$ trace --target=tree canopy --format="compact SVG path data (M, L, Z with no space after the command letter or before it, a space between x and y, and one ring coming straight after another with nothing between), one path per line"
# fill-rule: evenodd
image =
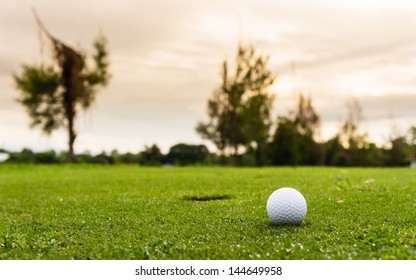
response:
M222 85L214 91L212 96L208 101L207 107L209 122L199 122L196 129L199 134L204 138L213 142L222 153L230 152L234 157L238 156L239 152L242 147L251 147L256 149L256 161L258 165L261 165L262 154L267 140L271 124L271 111L274 95L269 92L270 87L274 82L275 78L267 67L268 57L256 54L255 48L252 45L246 46L239 45L235 62L235 68L233 72L226 60L222 65Z
M34 12L39 28L47 37L52 46L53 51L52 56L52 62L48 64L44 63L30 65L28 64L23 64L21 73L13 75L14 80L16 87L20 92L20 96L17 100L25 107L31 120L31 127L40 127L45 134L51 134L54 130L64 127L68 133L68 162L74 162L74 143L77 136L75 129L75 121L78 109L88 109L95 99L98 88L108 84L110 77L108 70L109 65L106 39L101 33L96 39L93 44L95 52L92 57L92 65L88 63L84 54L79 51L74 49L51 35L43 25L36 13Z

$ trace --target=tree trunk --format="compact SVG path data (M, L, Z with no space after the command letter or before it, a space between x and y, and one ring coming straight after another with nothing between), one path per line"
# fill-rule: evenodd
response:
M80 74L83 67L82 57L72 49L63 46L66 56L64 56L61 63L62 67L62 76L63 84L65 89L64 96L63 100L65 109L65 114L68 124L68 142L69 146L68 155L68 163L74 163L75 159L74 152L74 143L76 138L76 134L74 128L74 123L76 115L76 99L83 91L83 87L82 82L80 78Z
M68 152L68 163L75 163L74 148L74 143L76 138L76 134L74 128L74 123L76 114L75 107L75 97L74 88L72 84L71 83L67 83L67 90L64 96L65 115L67 120L68 138L68 143L69 147Z
M67 159L68 163L72 163L71 164L75 162L74 147L74 143L76 138L76 134L73 127L74 125L74 115L73 117L68 119L68 145L69 143L68 155Z

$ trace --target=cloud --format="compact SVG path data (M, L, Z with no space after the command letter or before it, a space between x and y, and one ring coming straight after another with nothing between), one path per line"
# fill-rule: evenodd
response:
M410 45L416 47L416 36L402 39L402 40L397 40L390 42L386 42L380 45L370 45L355 49L342 49L339 51L333 49L325 53L321 51L321 55L316 55L320 51L312 51L311 53L314 57L310 59L296 61L296 67L302 70L312 68L316 69L322 67L332 67L336 64L354 64L354 70L360 70L360 67L357 67L357 61L364 60L373 60L366 64L376 68L380 64L385 64L386 60L385 59L386 54L394 52L397 58L389 62L393 64L397 60L408 60L414 57L416 53L402 52L402 49L406 49ZM287 71L290 69L291 65L285 65L281 71Z
M411 93L399 93L387 94L376 96L365 95L360 98L365 114L369 120L378 119L384 119L394 117L400 118L412 116L415 116L415 109L414 105L416 102L416 90Z

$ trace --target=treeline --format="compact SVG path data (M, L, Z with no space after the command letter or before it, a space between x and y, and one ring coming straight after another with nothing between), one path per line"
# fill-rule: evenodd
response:
M163 154L158 146L154 144L150 146L146 146L143 151L136 153L126 152L128 153L120 153L116 150L109 152L104 151L98 154L94 155L88 152L75 155L74 159L75 163L96 164L138 164L146 166L177 165L177 166L196 165L204 165L215 164L215 156L209 152L208 148L204 145L192 145L183 143L172 146L167 154ZM62 152L58 153L52 150L38 153L26 148L19 152L9 152L0 148L0 153L8 154L8 158L3 162L8 163L37 164L56 164L67 163L67 152Z
M300 93L297 107L288 117L278 117L276 129L269 144L269 148L268 153L271 157L265 159L267 164L276 165L315 165L338 166L404 166L408 165L415 159L416 153L416 127L410 127L407 133L401 134L396 132L391 134L389 142L380 147L369 140L367 133L360 131L360 126L363 119L361 106L356 98L352 97L347 101L348 114L344 122L341 123L339 130L332 138L326 141L319 141L320 127L320 118L313 108L311 97L305 97Z
M389 147L379 147L370 142L351 142L348 147L343 147L340 134L325 142L318 142L309 136L301 133L295 129L296 125L291 119L280 119L280 125L271 141L266 146L263 160L265 166L364 166L373 167L408 166L413 158L415 145L408 141L407 137L398 137L391 140ZM231 165L248 166L257 166L255 150L249 149L237 156L219 154L210 152L205 145L194 145L181 143L171 147L165 155L156 144L145 147L143 151L135 153L120 153L116 150L93 155L87 152L75 155L75 163L84 164L136 164L144 166L186 166L190 165L213 166L227 166ZM0 149L1 153L9 155L4 163L33 164L62 164L67 163L67 153L54 151L34 152L28 148L18 152L10 152Z
M229 155L233 160L234 165L293 165L366 166L396 166L407 165L415 156L413 149L416 143L416 130L413 126L410 130L409 135L394 135L384 147L379 147L368 139L367 134L361 132L360 125L363 119L362 109L357 99L353 97L347 100L348 114L344 122L340 123L339 132L331 139L324 141L320 139L320 117L313 106L311 97L305 96L301 93L295 93L298 97L297 106L286 116L279 116L274 121L272 115L275 94L271 91L275 78L267 65L269 57L257 54L253 45L245 46L239 45L233 68L227 60L223 62L221 73L221 83L213 92L207 103L208 121L197 122L196 131L201 137L212 142L222 156Z

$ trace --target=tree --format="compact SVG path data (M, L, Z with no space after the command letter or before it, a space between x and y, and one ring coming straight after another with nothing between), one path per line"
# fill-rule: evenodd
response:
M35 154L35 163L42 164L55 164L59 163L59 160L55 151L51 150L47 151L41 152Z
M359 127L362 121L363 121L363 117L362 108L356 97L353 96L348 99L346 104L348 109L348 116L346 120L342 126L340 132L340 138L343 144L347 148L354 149L363 147L367 142L367 133L359 134Z
M330 139L326 142L324 144L325 153L324 162L325 165L346 166L350 165L350 160L349 156L346 152L346 148L342 145L339 134L337 134L332 138Z
M101 33L96 39L93 44L95 51L93 58L94 66L88 65L84 55L80 52L75 50L66 44L52 36L43 25L35 12L34 14L40 29L48 38L53 48L52 64L48 65L42 63L39 65L23 65L21 75L13 75L15 85L21 94L18 100L26 109L29 115L32 120L31 127L40 126L43 132L49 135L55 130L62 127L66 127L68 134L68 162L74 163L74 143L77 136L75 129L75 122L78 110L81 108L85 110L88 109L95 99L97 90L101 86L105 86L109 83L110 76L108 69L109 64L108 60L107 43L106 39Z
M297 131L296 124L292 118L286 117L278 117L277 126L276 130L274 134L273 139L271 143L271 158L272 164L277 165L291 165L295 166L300 164L300 160L301 156L299 152L299 135Z
M161 152L160 148L155 144L151 145L153 146L145 146L145 147L144 151L140 152L139 155L139 163L143 165L147 165L156 166L161 165L163 161L163 155Z
M324 160L322 148L322 145L316 142L314 138L317 134L320 124L320 119L314 108L310 97L306 97L301 94L300 93L296 110L287 117L278 117L277 126L271 145L272 163L280 165L315 165L322 164Z
M22 163L29 164L36 163L35 154L32 150L25 148L20 152L12 153L10 153L9 157L6 162L13 163Z
M376 146L369 142L368 139L367 133L360 133L360 126L363 120L363 110L359 102L356 97L350 96L346 103L348 114L347 118L342 125L338 134L338 138L344 149L333 159L334 165L355 166L373 166L380 165L382 161L380 154L375 150ZM375 154L371 155L372 150ZM377 159L381 162L376 163Z
M320 125L320 118L316 112L313 106L311 97L305 96L300 93L298 103L297 110L294 117L294 121L298 135L299 140L298 141L299 145L300 163L302 165L316 165L323 164L324 158L322 149L322 145L316 142L315 138L318 137Z
M410 144L412 147L411 160L416 160L416 126L412 126L409 130L409 140Z
M130 153L132 152L126 152L128 153L119 155L119 162L124 164L128 164L139 163L140 161L140 156L136 154Z
M406 140L406 136L401 136L390 140L391 144L391 148L387 150L387 155L386 164L390 166L400 166L407 165L409 164L409 160L411 153L410 147Z
M261 166L264 164L265 150L266 149L272 122L271 119L271 113L274 97L267 92L269 84L268 83L263 83L264 89L256 89L247 100L244 105L243 116L243 134L246 139L246 146L254 151L255 166Z
M260 152L267 139L270 126L270 113L273 99L273 95L268 92L269 87L273 84L274 78L270 71L266 68L268 57L264 57L256 54L253 46L244 47L240 45L238 51L235 63L235 73L231 76L227 60L222 63L222 84L219 88L215 90L212 96L208 101L208 113L209 121L206 123L198 122L196 130L203 138L212 141L221 153L225 154L228 150L237 159L241 147L252 145Z
M204 145L192 145L180 143L171 147L166 157L167 162L174 164L185 165L200 163L202 163L208 158L209 152L208 148Z
M301 135L307 135L312 137L316 136L317 133L320 126L320 118L316 112L313 106L311 97L306 97L302 94L300 94L299 97L297 109L294 119L297 126L297 129Z

